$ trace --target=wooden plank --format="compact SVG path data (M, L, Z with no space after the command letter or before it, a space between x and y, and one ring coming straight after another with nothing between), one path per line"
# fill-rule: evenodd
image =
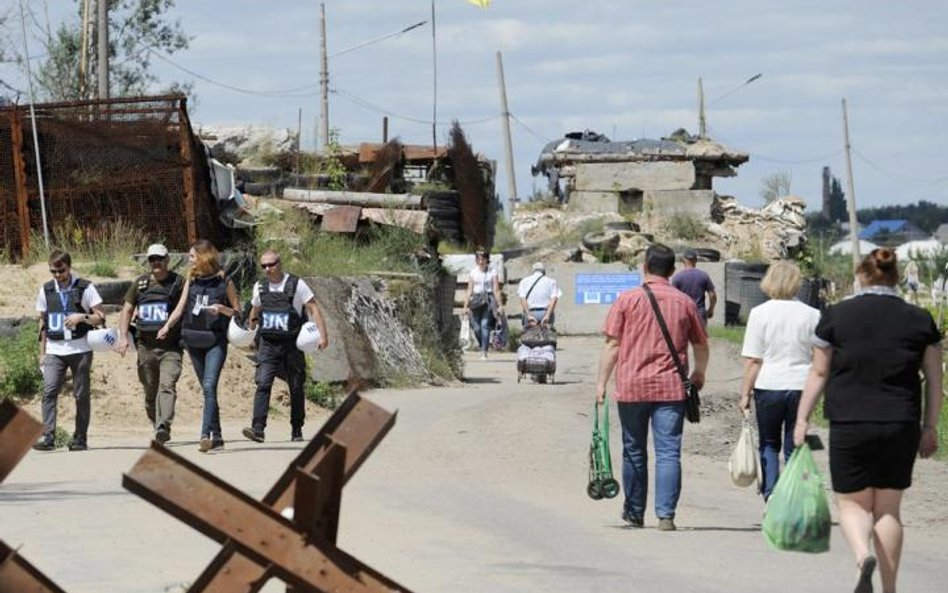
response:
M417 210L422 209L422 199L420 195L408 194L394 194L306 189L292 188L285 188L283 192L283 199L289 201L324 203L338 205L349 205L365 207L374 207L408 209Z
M351 233L356 231L361 214L363 208L356 206L336 206L323 213L320 230L327 232L346 233Z

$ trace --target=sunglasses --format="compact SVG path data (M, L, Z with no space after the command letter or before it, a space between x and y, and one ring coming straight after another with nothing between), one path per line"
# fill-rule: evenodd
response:
M280 261L279 260L271 263L261 263L261 267L264 269L267 269L275 267L279 265Z
M55 269L51 268L49 270L50 273L54 275L58 275L63 274L67 272L67 268L63 267L64 268L59 268Z
M160 256L152 256L147 258L147 261L150 263L162 262L167 258Z

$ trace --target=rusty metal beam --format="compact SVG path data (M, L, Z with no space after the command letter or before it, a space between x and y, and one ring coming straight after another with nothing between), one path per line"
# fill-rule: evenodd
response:
M12 163L13 163L17 216L19 227L21 257L26 256L29 250L30 224L28 204L29 198L29 192L27 184L27 178L23 153L24 143L21 113L18 108L12 108L10 113Z
M309 473L313 473L336 442L344 444L346 453L343 474L343 484L348 481L395 423L397 415L388 411L352 392L286 470L263 499L263 503L278 511L282 511L296 500L296 468ZM233 545L227 544L189 589L189 593L254 593L260 589L269 577L269 567L261 566L237 553ZM386 578L376 572L375 577L381 580Z
M30 448L43 431L42 425L23 410L9 400L4 400L0 405L0 484L5 479Z
M268 565L274 575L302 591L317 593L325 591L377 593L408 590L403 587L373 578L367 567L346 565L346 557L337 561L334 545L307 541L306 535L299 533L291 522L269 507L255 500L163 446L153 443L151 447L122 479L124 487L180 519L219 542L231 541L241 553L260 564Z
M143 103L165 101L177 101L185 98L185 94L168 94L166 95L113 98L102 100L98 99L65 101L61 102L40 103L34 104L34 109L38 111L49 109L58 109L72 107L101 106L101 105L120 104ZM16 109L20 106L12 106L7 109Z
M188 121L185 103L183 99L179 105L179 132L180 144L179 151L182 167L183 207L187 233L188 243L193 244L198 240L197 223L197 210L195 190L194 173L192 165L192 157L190 127Z
M62 589L0 539L0 593L66 593Z

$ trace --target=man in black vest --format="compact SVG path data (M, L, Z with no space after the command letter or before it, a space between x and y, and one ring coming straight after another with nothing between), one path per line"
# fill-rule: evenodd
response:
M291 441L303 441L302 428L305 414L304 399L304 388L306 376L305 356L296 346L296 339L304 322L302 314L304 308L310 320L315 323L322 336L317 348L323 350L329 342L326 327L312 291L302 279L282 271L279 253L269 249L261 255L260 263L267 277L254 285L248 324L250 330L257 328L257 366L255 378L257 389L255 394L252 426L241 431L245 437L256 442L263 442L273 381L278 376L286 380L290 393L291 417Z
M69 445L71 451L87 450L87 433L91 415L90 396L90 372L93 354L86 338L87 331L105 323L105 315L101 307L102 299L94 285L89 281L73 276L71 272L71 256L64 251L53 250L48 257L49 270L54 279L41 285L36 302L40 325L40 365L44 381L42 405L44 433L40 441L33 445L35 450L48 451L54 449L58 397L64 382L67 368L71 371L76 402L75 432Z
M153 426L155 440L162 444L170 440L176 397L176 384L180 377L182 369L182 350L180 342L180 324L176 324L163 340L156 336L180 300L185 279L168 268L169 257L167 248L161 244L152 244L147 251L147 261L152 273L142 275L132 284L126 294L119 327L120 335L117 349L122 356L126 354L129 344L128 336L131 319L135 319L135 334L138 359L138 377L144 389L146 413Z

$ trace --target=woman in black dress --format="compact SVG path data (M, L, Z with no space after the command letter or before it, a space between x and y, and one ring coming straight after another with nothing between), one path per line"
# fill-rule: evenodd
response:
M825 414L830 424L829 469L837 498L841 529L857 559L858 577L855 593L872 593L872 573L878 563L884 593L894 593L903 539L900 508L903 491L910 486L915 456L930 457L937 449L937 424L942 403L942 353L940 333L929 312L905 302L896 291L899 279L895 252L880 247L864 258L856 272L861 289L853 296L826 310L817 326L813 362L801 397L794 434L795 445L803 444L810 415L825 388ZM919 369L923 372L927 388L923 410ZM874 540L875 556L870 548L870 540Z

